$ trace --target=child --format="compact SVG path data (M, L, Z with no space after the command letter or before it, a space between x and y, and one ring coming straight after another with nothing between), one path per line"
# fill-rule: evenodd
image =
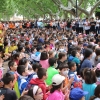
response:
M40 58L40 62L39 62L42 66L43 68L47 69L49 67L48 58L48 53L45 51L44 50L41 54Z
M43 67L40 65L42 64L36 63L32 65L32 67L34 71L33 75L34 73L33 78L34 79L38 78L37 73L39 69L39 68Z
M100 63L98 63L96 67L94 69L97 79L96 85L97 83L97 85L100 84Z
M12 90L13 85L14 77L12 74L8 73L6 73L3 78L2 80L4 84L4 88L0 88L1 94L3 94L5 98L3 99L6 100L17 100L17 97L15 91Z
M57 74L53 76L52 81L52 87L50 91L50 95L49 95L47 100L68 100L68 98L66 98L67 93L65 96L62 92L63 85L63 81L65 80L65 77L60 75L61 74Z
M37 76L38 74L38 78L34 79L32 79L30 80L30 84L34 85L38 85L42 90L43 94L43 100L46 100L47 96L46 91L46 87L45 80L47 79L47 75L46 70L47 69L41 68L39 70L38 68Z
M37 52L34 53L36 54L32 54L31 57L34 63L38 62L39 63L42 50L42 47L40 46L37 47Z
M80 81L80 80L75 73L76 69L76 63L74 62L70 62L69 66L69 70L70 69L68 74L69 78L74 78L75 83L76 82Z
M84 96L89 94L88 93L87 91L83 91L83 90L79 88L75 88L71 90L70 95L70 100L85 100Z
M43 94L42 90L39 86L35 85L36 86L33 86L29 89L28 94L30 96L33 98L35 99L33 100L42 100L43 98Z
M14 79L15 78L13 82L14 82L13 85L14 87L14 85L17 80L18 75L17 74L16 72L17 68L17 63L13 61L9 61L8 65L10 70L9 71L10 74L14 75Z
M28 78L28 74L29 72L28 67L27 67L24 65L20 65L17 67L17 71L19 75L18 80L18 84L20 93L20 95L27 86L29 81Z
M59 73L58 70L55 69L56 65L57 65L57 61L56 58L50 58L49 60L49 64L50 66L47 70L48 79L47 77L46 82L47 85L51 85L53 83L51 82L53 75L54 77L54 75Z
M97 85L95 83L97 82L95 72L92 70L88 68L84 70L84 78L85 82L83 84L83 89L84 91L88 91L89 94L85 96L85 100L89 100L92 95L93 97L95 89Z
M100 100L100 83L95 89L94 96L91 97L90 100Z

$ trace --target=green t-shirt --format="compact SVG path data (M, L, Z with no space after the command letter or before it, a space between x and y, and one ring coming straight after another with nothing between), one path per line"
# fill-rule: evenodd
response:
M46 81L46 84L49 85L53 84L52 83L52 78L55 74L59 74L58 70L57 70L52 66L53 67L49 67L47 70L48 79L47 77Z

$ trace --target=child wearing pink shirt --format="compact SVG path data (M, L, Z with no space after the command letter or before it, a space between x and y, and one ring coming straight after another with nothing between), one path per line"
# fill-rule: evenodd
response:
M41 64L43 68L47 69L49 66L48 59L48 55L46 51L43 51L41 54L40 60L40 64Z
M47 100L67 100L65 95L64 95L62 91L63 85L64 79L65 81L65 77L60 75L61 74L57 74L53 76L52 81L52 87L50 91L50 94Z

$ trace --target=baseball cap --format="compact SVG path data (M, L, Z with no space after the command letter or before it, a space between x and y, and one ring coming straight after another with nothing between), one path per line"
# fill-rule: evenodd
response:
M44 43L44 41L41 37L40 39L39 37L38 42L43 43Z
M88 44L86 43L84 43L83 46L88 46Z
M83 90L79 88L75 88L71 90L70 95L71 96L69 96L71 100L79 100L84 96L88 94L88 92L87 91L83 91Z
M53 86L57 86L61 84L65 79L65 77L60 75L61 74L57 74L53 76L52 80L52 84Z

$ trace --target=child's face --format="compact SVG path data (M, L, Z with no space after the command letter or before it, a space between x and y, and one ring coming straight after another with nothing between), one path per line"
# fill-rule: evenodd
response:
M36 95L34 96L36 100L42 100L43 98L43 92L41 88L39 88Z
M12 67L10 67L12 71L16 71L18 66L17 67L17 63L15 61L14 64Z
M72 68L73 71L76 71L76 64L74 64L74 66Z
M25 69L25 73L24 71L23 76L28 76L29 75L29 71L27 66Z

